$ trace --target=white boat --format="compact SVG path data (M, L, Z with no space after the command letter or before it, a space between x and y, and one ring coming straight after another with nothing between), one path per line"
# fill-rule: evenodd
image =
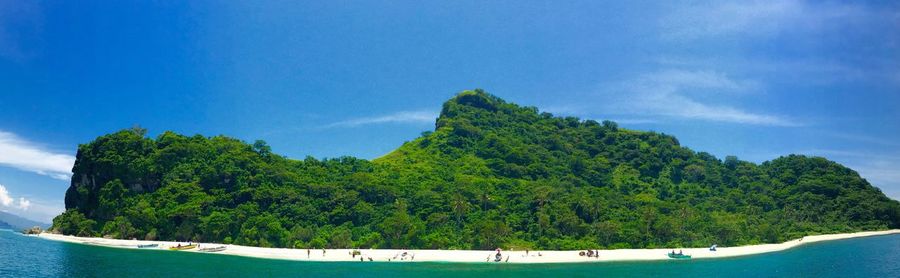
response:
M140 244L142 245L137 245L137 248L143 248L141 249L148 248L158 248L159 246L159 244Z
M219 247L201 248L196 251L203 252L218 252L226 250L227 247L225 246L217 246Z

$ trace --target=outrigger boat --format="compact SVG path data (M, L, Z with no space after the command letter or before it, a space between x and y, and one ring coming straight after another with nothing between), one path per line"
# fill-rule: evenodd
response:
M187 250L191 249L196 248L196 245L183 245L181 246L174 246L169 248L169 250L173 250L178 251L183 250Z
M691 259L691 255L686 255L682 253L679 253L671 252L667 254L669 258L674 259Z
M219 247L201 248L197 250L200 252L220 252L226 250L226 246L217 246Z
M137 248L158 248L159 246L159 244L141 244L143 245L138 245Z

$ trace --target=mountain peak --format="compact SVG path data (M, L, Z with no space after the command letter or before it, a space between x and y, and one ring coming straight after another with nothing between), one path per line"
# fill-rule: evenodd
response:
M457 115L460 110L467 109L479 109L494 112L498 110L499 106L506 103L505 101L480 89L473 90L466 90L459 93L455 96L444 103L441 113L441 117L453 117Z
M458 94L447 103L454 103L461 105L492 111L496 111L498 109L498 105L505 104L505 101L480 89L473 90L467 90Z
M473 90L466 90L459 93L444 103L440 114L436 124L436 130L446 125L450 120L466 116L477 115L485 113L495 113L499 111L512 110L517 106L508 103L502 99L498 97L488 93L481 89L475 89Z

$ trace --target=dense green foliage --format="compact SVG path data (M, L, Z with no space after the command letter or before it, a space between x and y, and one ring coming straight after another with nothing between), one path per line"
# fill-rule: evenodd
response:
M531 107L520 107L478 90L462 92L445 104L434 130L371 162L354 158L293 160L274 154L261 140L251 145L226 137L184 136L168 132L150 140L141 129L122 130L79 147L72 183L66 194L66 212L53 220L54 229L67 234L215 242L278 247L491 249L497 247L557 249L705 246L715 243L725 246L782 241L808 234L856 231L900 227L900 203L890 199L850 169L822 158L791 155L758 165L729 156L723 161L711 155L681 147L673 136L621 129L615 123L554 117Z

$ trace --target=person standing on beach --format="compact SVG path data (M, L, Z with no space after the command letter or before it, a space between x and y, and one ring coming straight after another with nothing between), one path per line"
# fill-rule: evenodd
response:
M310 254L311 252L309 248L307 250L307 257L310 258Z

